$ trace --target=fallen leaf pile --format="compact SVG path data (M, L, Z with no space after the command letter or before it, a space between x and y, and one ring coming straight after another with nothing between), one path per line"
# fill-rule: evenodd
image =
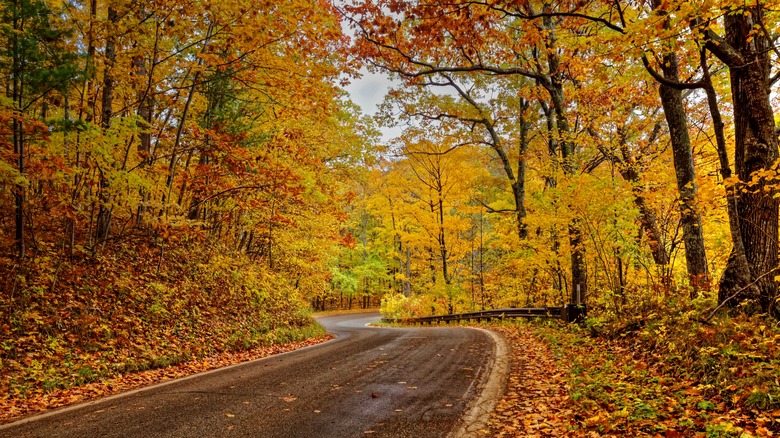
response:
M300 341L270 345L238 352L229 352L193 360L169 367L111 377L104 380L66 389L59 389L46 393L37 393L25 399L11 398L6 392L0 400L0 424L7 423L26 415L43 412L50 409L114 394L129 390L239 363L254 360L324 342L332 338L331 334Z
M573 421L573 414L570 408L571 401L567 392L565 372L557 364L548 346L534 335L529 327L513 326L495 326L490 328L503 334L511 350L509 378L506 393L498 402L489 422L492 437L536 437L564 435Z

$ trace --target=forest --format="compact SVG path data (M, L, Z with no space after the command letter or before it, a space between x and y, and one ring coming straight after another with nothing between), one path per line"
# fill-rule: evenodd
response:
M0 78L5 92L0 99L0 398L17 400L99 380L104 377L159 368L210 355L321 336L323 330L309 318L311 311L379 307L385 317L402 318L512 307L587 305L586 333L624 341L670 359L670 368L684 363L726 403L768 410L780 408L778 349L778 207L780 203L776 90L780 72L780 1L770 0L354 0L226 1L152 0L4 0L0 6ZM384 73L395 83L375 117L366 116L344 89L366 71ZM402 133L386 142L380 133L391 126ZM715 369L713 364L724 359L739 365Z

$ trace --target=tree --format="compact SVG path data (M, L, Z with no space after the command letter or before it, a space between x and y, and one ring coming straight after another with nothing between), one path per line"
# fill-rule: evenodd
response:
M396 90L392 93L390 102L400 107L401 118L412 126L422 118L426 126L438 122L438 129L458 131L463 144L487 145L499 159L500 168L509 184L513 196L514 208L502 210L488 209L490 213L514 213L516 218L517 234L520 239L527 238L527 228L524 222L527 214L525 202L526 194L527 153L529 145L532 114L530 100L522 94L531 87L521 79L506 80L500 96L488 98L489 94L497 92L495 87L489 89L484 78L478 76L460 77L442 73L440 78L426 78L421 87L413 87L411 92ZM442 88L451 90L456 96L435 94L429 90ZM386 117L398 121L390 114L391 108L386 104Z
M720 299L734 305L746 300L757 300L761 311L777 314L776 301L778 289L773 273L778 268L778 209L779 201L769 180L761 175L774 174L778 153L778 142L775 129L774 112L770 102L771 87L776 77L771 74L770 57L774 44L768 34L765 21L768 10L765 5L725 4L726 13L724 18L725 38L708 28L708 20L703 20L699 28L703 35L703 45L729 68L733 106L735 139L734 166L738 181L735 188L741 191L737 204L740 234L732 237L743 241L734 243L735 248L743 247L750 273L741 272L745 267L732 255L720 281ZM751 288L752 283L756 285L757 291Z
M56 93L62 93L77 74L72 55L63 47L62 40L70 33L57 22L60 18L58 12L51 9L46 2L34 0L15 0L4 4L0 10L0 37L3 41L4 50L0 59L0 67L8 81L5 85L11 100L3 102L3 110L12 126L11 133L16 166L14 194L15 204L15 244L18 259L25 258L25 216L26 194L28 182L25 175L29 143L28 136L38 130L39 136L42 130L41 121L30 115L35 105ZM42 110L38 117L45 118L46 111Z
M655 14L643 15L617 3L592 2L593 10L580 9L578 4L570 10L560 10L547 15L590 20L629 37L631 43L637 29L660 16L662 36L684 42L677 34L691 33L688 40L710 52L729 69L733 107L735 140L734 161L736 180L730 182L739 196L727 195L733 245L732 255L720 281L719 299L732 306L751 300L758 302L758 311L775 313L774 303L777 296L777 285L772 274L778 266L778 199L773 196L774 189L766 177L775 173L774 165L778 157L778 147L774 123L774 113L770 102L771 86L778 76L770 74L770 53L777 50L767 26L767 15L773 11L761 1L753 5L725 0L706 7L696 7L688 2L655 3ZM676 99L674 89L705 88L715 124L721 123L705 57L703 61L696 60L694 66L702 67L703 80L684 84L677 80L675 55L667 50L662 65L663 76L653 71L646 56L640 56L653 77L660 82L669 102ZM675 103L666 118L679 122L685 115ZM722 145L720 151L721 174L731 174ZM604 18L602 7L615 12L616 24ZM677 140L685 138L681 128L675 130ZM669 11L674 11L675 21L670 21ZM718 33L719 22L722 17L722 33ZM660 9L665 4L669 9Z
M660 63L664 79L658 89L671 140L677 184L680 197L679 205L685 246L686 264L692 288L692 298L700 288L707 289L709 276L700 214L694 202L697 192L696 174L682 94L682 90L669 85L667 81L680 82L678 60L671 43L667 43L660 57ZM654 0L653 5L654 12L661 17L668 15L669 11L663 9L662 1ZM664 20L664 27L670 27L669 20Z
M578 68L560 55L568 49L559 42L559 22L547 16L538 21L522 21L523 16L536 15L535 6L528 2L516 11L487 3L471 2L463 6L444 2L434 2L422 5L379 1L364 1L354 6L343 8L361 36L356 48L360 55L369 59L374 66L399 75L411 84L427 80L435 84L437 79L459 74L467 75L477 73L492 76L521 76L534 81L547 92L554 112L557 143L555 152L560 157L565 177L573 177L577 172L575 134L568 117L569 105L564 92L567 69ZM573 218L568 226L569 244L571 248L571 280L570 301L587 296L587 276L583 239L577 220Z

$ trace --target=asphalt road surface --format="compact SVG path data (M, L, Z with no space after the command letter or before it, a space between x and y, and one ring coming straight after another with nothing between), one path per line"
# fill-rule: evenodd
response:
M486 331L458 328L373 328L365 324L379 320L379 314L353 314L321 318L320 322L338 338L324 344L189 377L33 417L0 427L0 437L294 437L441 437L462 435L463 428L473 421L475 404L490 373L497 345Z

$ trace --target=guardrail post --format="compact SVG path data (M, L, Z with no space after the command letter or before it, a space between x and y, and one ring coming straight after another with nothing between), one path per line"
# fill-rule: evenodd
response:
M582 322L586 316L587 310L587 306L584 304L568 304L563 307L562 315L563 319L568 322Z

